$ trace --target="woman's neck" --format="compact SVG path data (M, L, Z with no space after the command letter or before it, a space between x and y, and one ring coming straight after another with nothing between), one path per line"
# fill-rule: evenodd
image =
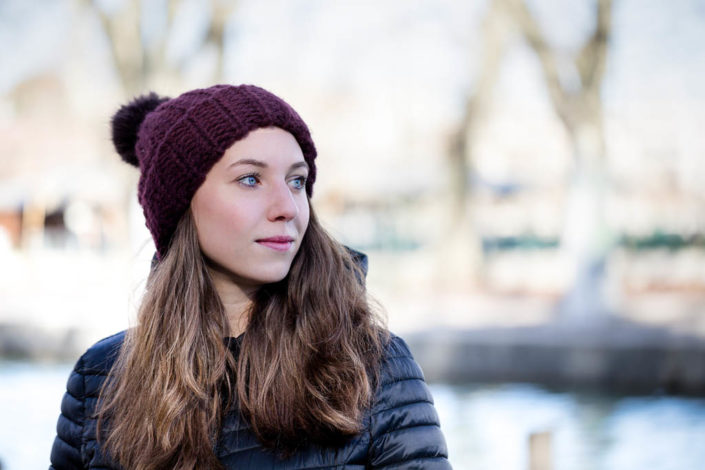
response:
M243 333L247 327L250 308L257 288L253 286L244 286L234 281L231 277L220 271L209 267L212 281L215 288L218 293L224 308L230 327L230 336L236 337Z

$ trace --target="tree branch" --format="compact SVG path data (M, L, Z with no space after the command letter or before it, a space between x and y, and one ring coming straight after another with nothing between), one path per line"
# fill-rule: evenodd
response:
M216 78L217 82L224 78L224 62L223 58L225 46L225 30L227 22L237 5L236 1L226 2L215 0L211 0L211 19L208 32L206 38L206 42L215 45L217 55Z
M528 9L524 0L504 0L507 6L507 10L514 19L522 34L536 54L541 65L550 98L557 112L563 121L568 125L569 115L567 111L568 103L568 95L561 85L556 57L554 50L550 47L535 19Z
M578 69L583 87L591 92L599 91L602 84L605 72L607 52L607 48L612 25L612 0L598 0L597 7L597 18L595 30L590 38L581 50L576 61L576 65Z
M123 88L129 96L139 92L144 79L142 60L144 52L139 32L138 24L139 11L135 0L129 0L127 7L128 20L122 21L121 15L111 16L107 14L91 0L79 0L81 5L91 9L98 17L110 46L110 54Z

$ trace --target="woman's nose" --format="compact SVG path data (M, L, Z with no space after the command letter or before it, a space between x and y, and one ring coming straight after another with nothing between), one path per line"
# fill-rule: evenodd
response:
M296 202L295 197L288 184L285 183L279 184L272 188L270 203L268 209L268 218L271 220L290 220L297 216L298 212L298 206Z

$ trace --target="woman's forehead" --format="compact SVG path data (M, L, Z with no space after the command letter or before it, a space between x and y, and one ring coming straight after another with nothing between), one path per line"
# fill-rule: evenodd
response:
M226 150L221 163L229 168L244 165L264 167L275 165L283 165L288 166L301 163L306 166L302 150L293 135L288 132L278 128L260 128L251 132L244 138L239 140Z

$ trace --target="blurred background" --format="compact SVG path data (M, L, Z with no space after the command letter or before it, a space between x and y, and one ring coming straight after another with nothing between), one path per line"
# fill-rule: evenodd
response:
M0 469L46 468L66 379L74 361L88 345L133 323L154 249L136 198L137 171L121 161L110 145L109 119L119 105L150 89L169 96L220 82L258 84L285 98L307 121L319 151L319 171L313 203L326 227L341 241L369 255L368 289L385 309L390 328L407 339L431 386L455 469L698 469L705 458L705 171L705 0L380 0L376 1L270 0L1 0L0 17Z

